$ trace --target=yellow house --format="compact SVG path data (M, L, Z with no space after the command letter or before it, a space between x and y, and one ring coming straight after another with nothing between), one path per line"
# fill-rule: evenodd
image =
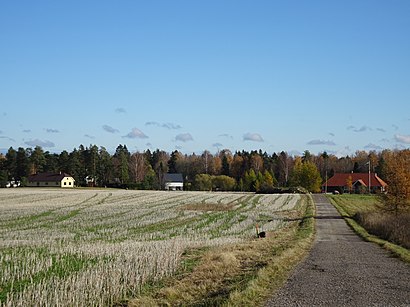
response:
M74 186L75 181L74 179L71 175L64 173L59 172L61 173L41 173L30 175L28 178L28 182L27 186L30 187L52 187L73 188Z

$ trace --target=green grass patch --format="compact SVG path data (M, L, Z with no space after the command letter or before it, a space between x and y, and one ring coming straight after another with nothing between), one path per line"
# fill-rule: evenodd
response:
M0 302L5 301L8 295L23 291L27 286L39 283L44 280L54 277L62 278L66 277L75 272L81 271L85 268L98 263L98 258L84 258L78 255L72 254L59 255L51 254L44 248L34 250L32 249L20 251L23 253L34 253L39 259L46 258L52 263L48 269L37 272L21 279L10 281L0 285ZM2 263L1 266L7 265L6 263ZM14 265L19 266L18 261ZM5 254L8 251L1 251Z

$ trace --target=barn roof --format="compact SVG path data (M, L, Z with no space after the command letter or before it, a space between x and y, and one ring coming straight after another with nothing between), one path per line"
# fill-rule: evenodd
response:
M28 180L30 182L50 182L61 181L63 178L68 177L72 177L72 176L66 173L39 173L28 176Z
M347 182L349 179L351 176L351 180L352 184L353 184L358 181L362 184L366 186L369 186L369 174L367 173L335 173L334 176L329 179L328 178L327 185L329 187L340 187L347 186ZM372 187L385 187L388 185L379 177L378 177L376 173L370 173L370 181Z
M166 182L178 182L183 183L183 177L181 173L166 173L164 176L165 183Z

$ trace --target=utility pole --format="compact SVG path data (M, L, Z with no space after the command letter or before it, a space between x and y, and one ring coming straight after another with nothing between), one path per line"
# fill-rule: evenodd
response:
M368 178L369 180L368 179L369 189L369 194L371 194L371 163L369 159L368 166L369 164L368 173Z

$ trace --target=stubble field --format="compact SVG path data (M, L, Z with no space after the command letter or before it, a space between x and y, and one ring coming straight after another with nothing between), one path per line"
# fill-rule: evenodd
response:
M286 226L288 220L305 201L301 195L262 195L235 193L102 190L19 189L0 189L0 306L107 306L138 295L145 283L157 281L176 272L180 266L183 253L190 249L226 245L245 241L255 237L255 224L258 223L262 231L272 231Z

